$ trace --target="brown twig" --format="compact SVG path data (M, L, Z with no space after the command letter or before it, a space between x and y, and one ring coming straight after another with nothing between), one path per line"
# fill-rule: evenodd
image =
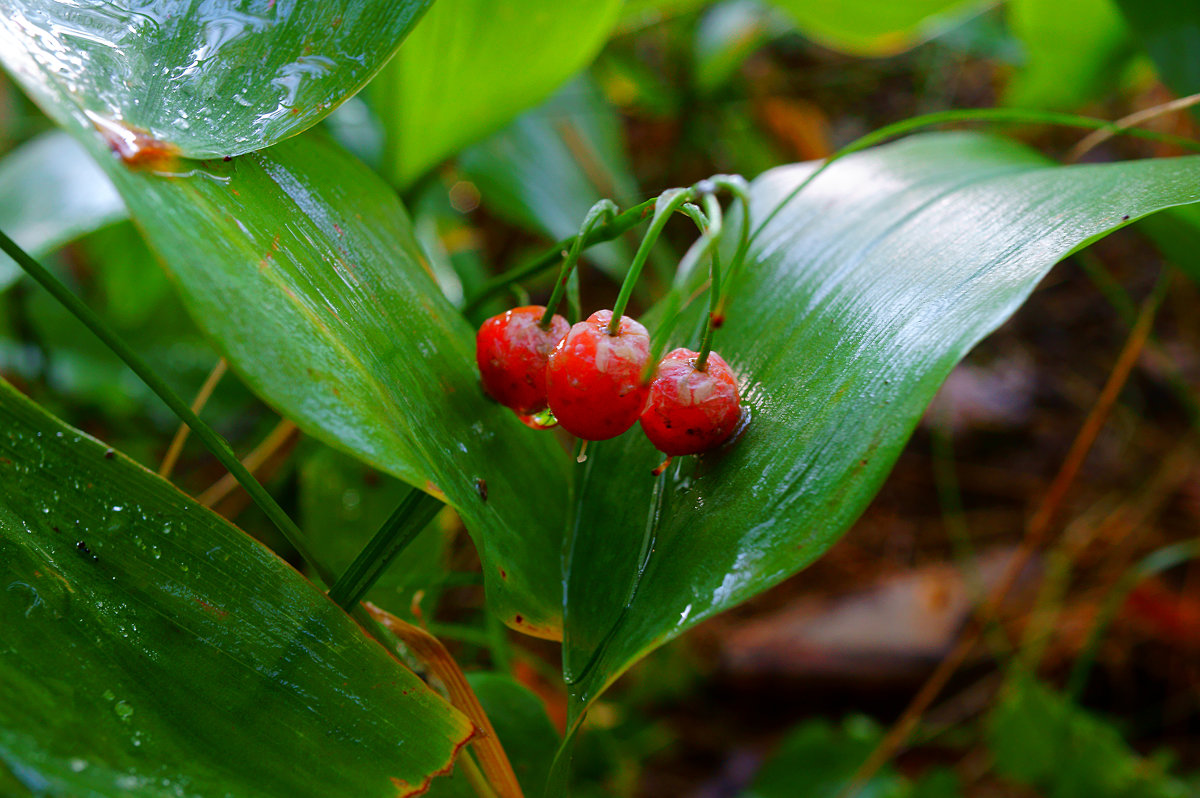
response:
M266 438L242 460L242 464L253 474L257 473L268 460L291 441L297 433L297 426L289 420L285 419L280 421ZM198 496L197 501L207 507L213 507L231 494L238 487L238 483L231 474L227 474Z
M442 683L453 706L468 716L481 732L472 742L480 767L489 785L500 798L522 798L521 788L493 727L465 676L443 644L435 637L419 627L406 622L366 601L364 606L372 617L403 642L416 657L421 660Z
M1180 98L1133 113L1115 121L1112 126L1096 130L1085 137L1069 151L1065 159L1065 163L1074 163L1095 147L1126 130L1147 121L1172 112L1189 108L1200 103L1200 93Z
M1171 272L1163 273L1151 294L1146 300L1103 388L1075 439L1041 503L1027 525L1025 536L998 583L960 636L954 648L941 662L888 732L860 767L838 798L854 798L886 762L890 760L904 744L926 710L957 671L977 642L986 623L995 617L1001 603L1011 590L1035 551L1040 548L1059 511L1068 491L1144 348L1152 327L1156 312L1169 287Z
M165 479L169 478L176 464L191 431L189 426L185 423L181 423L175 434L159 468L158 475ZM205 406L227 369L227 363L224 358L220 358L204 382L193 401L191 408L194 413L199 414Z

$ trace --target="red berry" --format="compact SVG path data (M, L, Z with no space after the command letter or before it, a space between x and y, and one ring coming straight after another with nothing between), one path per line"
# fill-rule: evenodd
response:
M551 352L568 331L569 325L561 315L553 315L548 331L538 325L546 309L535 305L515 308L490 318L480 326L476 339L476 358L485 391L496 400L523 416L536 413L546 408L546 362Z
M695 368L698 353L681 348L671 351L659 364L656 375L650 386L649 401L639 420L644 432L657 449L670 456L694 454L713 449L728 439L737 426L740 416L740 398L736 380L726 362L716 352L710 352L704 372Z
M648 389L641 381L641 374L649 358L650 338L644 326L628 317L621 316L618 334L610 336L607 329L612 317L612 311L604 310L592 314L587 320L574 325L550 356L547 368L547 392L550 409L564 429L585 440L605 440L621 434L633 425L644 408Z

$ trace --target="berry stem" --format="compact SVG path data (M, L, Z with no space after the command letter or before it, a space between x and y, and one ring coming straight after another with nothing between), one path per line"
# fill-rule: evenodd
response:
M642 269L662 230L673 213L678 210L692 198L692 191L688 189L669 189L661 194L655 201L653 218L623 282L612 312L612 319L607 330L610 337L618 334L621 319Z
M561 257L564 250L569 250L576 237L572 237L560 241L544 253L497 276L485 283L476 294L469 299L463 308L464 315L470 316L490 297L511 285L552 267ZM585 249L595 244L615 239L640 223L655 205L657 199L650 199L632 207L619 215L610 222L593 230L582 244L581 249Z
M588 239L594 229L602 223L609 224L619 216L619 207L609 199L601 199L590 208L586 215L578 233L572 241L562 265L551 296L546 305L546 309L539 323L542 330L548 330L557 307L560 303L583 247L583 243Z
M707 194L702 198L711 223L707 235L709 239L706 248L710 255L710 302L708 319L706 321L701 345L695 366L698 371L705 372L715 330L721 323L721 271L718 246L723 232L723 219L720 205L714 194ZM747 225L742 225L743 231Z

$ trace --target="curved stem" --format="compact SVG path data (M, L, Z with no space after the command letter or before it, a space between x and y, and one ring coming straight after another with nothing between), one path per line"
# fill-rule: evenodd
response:
M692 198L692 191L688 189L668 189L655 200L653 220L635 255L634 259L624 280L612 312L612 318L607 331L610 336L617 335L621 319L643 267L661 232L673 213L680 208Z
M752 237L757 236L765 227L794 197L832 164L845 156L876 145L895 137L920 129L955 122L1037 123L1102 130L1109 129L1126 135L1174 144L1195 151L1200 151L1200 142L1176 136L1132 128L1123 129L1115 122L1070 114L1000 108L945 111L919 116L893 124L867 134L837 151L778 203L767 216L754 230Z
M721 291L719 245L723 231L723 218L719 203L712 194L706 194L704 198L705 207L712 222L708 233L709 241L707 248L710 254L710 307L695 367L698 371L706 371L708 357L711 350L713 336L717 327L723 323L720 313L722 295Z
M183 400L179 398L133 349L112 330L89 306L76 296L54 275L29 255L0 230L0 249L13 258L30 277L40 284L107 346L191 429L217 459L242 486L300 555L323 580L331 581L334 575L315 556L297 525L237 458L227 441L206 424Z
M494 294L519 281L548 269L556 263L564 250L569 250L576 237L571 237L557 242L553 247L542 254L490 280L464 305L463 314L468 316ZM620 214L609 223L596 228L584 241L581 248L585 249L595 244L617 238L642 221L655 205L657 199L650 199L636 205Z
M586 215L578 233L572 241L556 282L551 296L547 302L545 311L539 323L542 330L548 330L552 319L565 291L581 252L584 243L602 220L606 223L610 223L619 216L619 207L609 199L602 199L593 205Z

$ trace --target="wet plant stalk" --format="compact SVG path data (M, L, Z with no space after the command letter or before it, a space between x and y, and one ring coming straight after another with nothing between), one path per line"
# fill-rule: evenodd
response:
M212 429L178 396L166 384L119 335L85 303L71 292L60 280L22 249L0 230L0 249L13 258L26 273L43 287L107 346L187 425L246 491L317 575L324 580L332 580L332 572L323 566L305 542L303 534L295 523L237 458L226 440Z

